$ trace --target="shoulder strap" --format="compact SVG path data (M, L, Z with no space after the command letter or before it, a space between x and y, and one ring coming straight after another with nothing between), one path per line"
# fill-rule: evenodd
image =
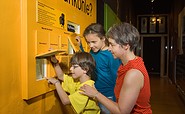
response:
M84 110L79 114L83 114L87 105L89 101L89 96L88 99L84 108Z

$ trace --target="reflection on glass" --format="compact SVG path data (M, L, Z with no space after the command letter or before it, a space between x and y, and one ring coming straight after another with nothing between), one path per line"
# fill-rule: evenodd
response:
M47 64L47 60L45 59L41 59L37 58L36 61L36 80L40 80L44 78L45 76L46 78Z

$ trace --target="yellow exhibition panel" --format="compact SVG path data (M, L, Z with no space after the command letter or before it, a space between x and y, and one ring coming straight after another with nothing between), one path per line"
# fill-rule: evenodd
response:
M51 64L48 57L55 54L59 60L63 62L64 70L68 74L69 61L70 57L74 52L79 50L73 36L75 32L75 34L81 37L86 26L92 23L96 22L96 0L27 0L29 1L24 0L22 4L22 14L21 21L22 19L21 32L21 65L22 87L22 98L26 100L40 95L50 91L54 89L54 87L48 84L44 77L54 77L55 73ZM84 48L87 50L89 49L86 44L84 38L82 38Z

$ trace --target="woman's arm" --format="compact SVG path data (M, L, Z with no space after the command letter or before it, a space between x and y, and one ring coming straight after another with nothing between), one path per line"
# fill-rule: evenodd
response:
M143 82L144 82L143 76L141 72L135 69L129 71L128 72L125 77L121 90L120 95L120 99L119 97L118 103L116 103L110 100L100 93L94 88L87 85L84 86L80 89L85 92L82 92L80 93L86 95L90 97L94 97L108 109L113 113L120 114L127 114L131 112L135 104L139 94L140 90L143 86Z
M98 92L95 88L85 84L85 85L80 88L80 90L84 91L82 92L80 92L80 93L96 99L108 109L113 113L118 114L120 113L118 108L118 104L115 102L109 99L102 94Z
M132 69L127 72L125 77L124 80L120 93L119 97L118 104L120 111L122 114L126 114L131 112L135 105L141 89L142 89L142 88L144 84L144 78L143 74L138 70L136 69Z

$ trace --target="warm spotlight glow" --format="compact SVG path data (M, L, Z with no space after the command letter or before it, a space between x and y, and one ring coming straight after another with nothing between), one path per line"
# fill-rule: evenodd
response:
M157 22L161 23L161 19L160 18L156 20L159 21Z
M151 2L154 2L154 0L151 0Z
M152 17L150 20L150 23L155 24L156 22L156 17Z

